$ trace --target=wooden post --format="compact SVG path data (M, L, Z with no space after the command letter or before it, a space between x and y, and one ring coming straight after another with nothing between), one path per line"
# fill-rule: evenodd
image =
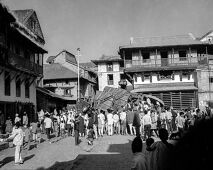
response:
M124 68L126 68L126 62L125 55L125 51L123 49L123 53L124 63Z
M190 57L189 55L188 60L188 62L190 58L190 62L189 62L191 66L191 48L189 46L189 53Z
M157 54L158 52L156 48L155 54L156 52L155 59L155 66L157 66L156 63L157 58Z

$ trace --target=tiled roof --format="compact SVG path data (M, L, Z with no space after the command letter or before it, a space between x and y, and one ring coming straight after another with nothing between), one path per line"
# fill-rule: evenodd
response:
M76 58L72 56L75 56L66 50L62 50L62 51L57 54L58 55L53 56L49 56L46 61L48 63L52 63L54 59L58 57L61 53L65 52L66 53L65 56L66 54L66 59L70 62L76 64L77 64Z
M102 57L97 60L91 60L92 62L96 64L99 63L103 62L107 62L110 61L108 62L113 61L119 61L123 60L119 57L121 56L110 56L102 55Z
M196 45L205 44L197 39L195 39L189 35L177 35L179 36L175 36L159 37L141 38L137 38L133 39L133 40L132 44L124 46L120 46L120 49L129 48L138 48L154 47L169 46L173 46L190 45Z
M71 79L76 78L78 77L76 73L74 71L70 70L69 69L65 67L60 64L56 63L52 63L54 64L44 64L44 68L43 66L44 72L44 78L45 80L62 79Z

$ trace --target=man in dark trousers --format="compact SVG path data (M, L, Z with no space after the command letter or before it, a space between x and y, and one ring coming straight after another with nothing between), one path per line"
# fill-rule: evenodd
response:
M78 145L79 143L79 127L80 117L78 113L75 115L74 127L75 137L75 145Z

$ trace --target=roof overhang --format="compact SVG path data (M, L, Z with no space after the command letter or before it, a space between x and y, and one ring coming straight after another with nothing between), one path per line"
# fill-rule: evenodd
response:
M149 86L145 87L137 88L131 91L133 93L138 93L153 92L174 91L187 91L191 90L194 91L199 89L193 85L178 85L168 86L168 84L162 85L163 84L159 84L159 86L154 86L156 87Z
M195 70L197 67L197 65L187 66L188 65L184 66L179 65L181 66L177 66L161 67L151 67L137 66L124 69L124 72L127 73L141 72L150 71L160 71L175 70Z

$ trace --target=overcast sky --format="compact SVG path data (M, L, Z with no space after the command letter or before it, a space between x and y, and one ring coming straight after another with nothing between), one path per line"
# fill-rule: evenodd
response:
M128 44L130 37L140 37L161 36L186 34L190 32L197 36L201 36L213 28L213 0L5 0L10 8L11 9L34 9L38 16L46 42L45 48L49 51L48 55L55 55L63 49L66 49L76 55L76 49L80 47L82 56L80 60L82 62L86 62L93 59L97 59L103 55L117 55L118 48L120 46Z

